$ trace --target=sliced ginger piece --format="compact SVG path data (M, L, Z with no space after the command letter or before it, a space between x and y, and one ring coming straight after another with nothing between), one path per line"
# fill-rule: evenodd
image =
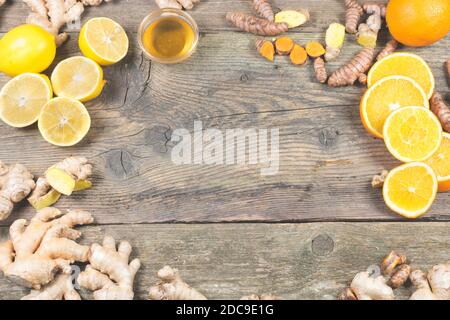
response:
M260 55L272 62L274 61L275 49L273 43L270 41L262 39L257 39L256 42L256 47Z
M341 24L337 23L331 23L328 28L326 32L326 40L325 38L326 46L326 50L325 57L326 61L330 61L336 58L340 54L345 38L345 26Z
M325 49L321 43L317 41L312 41L307 43L305 48L307 53L310 57L315 58L319 57L325 54L326 50Z
M289 37L288 36L284 36L276 39L275 43L275 47L277 54L282 55L289 55L291 52L295 44L293 40Z
M42 209L50 206L57 202L60 198L61 194L50 186L46 179L42 177L39 177L36 183L36 187L33 191L28 199L29 203L37 210L41 210Z
M92 186L92 182L88 180L80 179L75 181L75 186L73 191L79 191L87 189L91 187Z
M306 63L308 56L306 51L304 48L297 44L296 43L291 51L290 56L290 58L291 62L295 65L302 65Z
M278 23L286 23L288 26L288 28L294 28L302 25L309 21L310 17L309 11L306 9L299 9L297 10L285 10L278 12L275 16L275 22Z
M72 176L65 171L59 168L51 167L46 172L45 177L50 185L56 190L60 193L70 196L75 189L75 185L76 181Z

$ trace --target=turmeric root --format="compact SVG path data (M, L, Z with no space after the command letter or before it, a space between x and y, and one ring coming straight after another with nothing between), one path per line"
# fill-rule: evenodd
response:
M9 230L10 240L0 245L0 269L8 279L20 285L38 290L43 286L51 282L58 271L68 274L71 270L70 264L76 261L81 262L86 262L89 254L89 247L77 244L74 240L82 234L72 228L77 225L83 225L92 223L93 219L90 213L80 210L69 210L65 215L55 208L49 207L37 212L28 225L26 219L21 219L14 221Z
M314 69L316 77L317 80L321 83L326 83L327 79L328 79L328 75L325 67L325 63L323 59L319 57L314 60Z
M380 265L381 271L383 274L387 275L391 275L398 266L406 263L407 259L406 256L398 254L394 251L391 251L382 261Z
M346 16L345 21L346 30L348 33L355 34L357 31L359 21L363 13L363 8L358 4L356 0L345 0L346 10Z
M391 54L396 50L398 46L398 42L394 39L393 39L389 41L388 41L386 45L379 53L376 58L377 61L379 61L385 57Z
M331 23L328 28L326 32L326 47L325 60L330 61L338 57L341 51L345 38L345 28L342 24L336 23Z
M261 39L257 39L256 42L256 47L260 55L272 62L274 61L275 48L272 42L267 40Z
M244 31L255 34L265 36L275 36L288 31L288 25L285 23L277 23L273 22L263 19L255 17L255 16L240 12L231 12L226 14L226 19L233 24L238 28Z
M306 9L299 9L295 10L285 10L278 12L275 16L275 22L278 23L287 23L288 27L290 28L294 28L302 25L306 23L310 18L310 14L308 10Z
M402 264L394 270L388 282L388 285L395 289L401 286L406 283L407 279L408 280L411 273L411 268L410 266L406 264Z
M322 44L316 41L310 41L312 42L308 42L305 47L307 53L310 57L315 58L319 57L325 54L325 49L322 45Z
M411 295L410 300L450 300L450 260L447 263L436 265L431 268L426 274L420 270L416 270L411 273L410 278L411 281L417 290Z
M38 290L32 290L28 295L23 297L21 300L77 300L81 300L81 297L75 289L73 284L73 280L71 276L67 274L58 274L52 282Z
M269 21L273 22L274 20L274 13L271 5L269 1L267 0L253 0L253 6L255 10L259 15L261 17Z
M33 175L28 171L26 167L20 164L17 164L9 166L0 161L0 221L7 219L13 210L15 204L23 200L35 187L35 183L33 179Z
M294 42L290 37L285 36L283 37L277 38L275 42L275 47L277 54L282 55L289 55L291 52L293 48L295 43Z
M32 11L27 18L26 22L30 24L35 24L40 26L55 36L55 41L58 46L65 42L68 37L67 33L59 33L59 31L65 24L80 20L80 16L84 11L84 6L99 6L103 1L108 2L111 0L29 0L22 0L28 5Z
M295 44L290 54L290 58L291 62L295 65L302 65L306 63L308 56L305 49L299 45Z
M447 74L450 79L450 60L448 60L446 64L447 66Z
M132 248L128 241L121 241L117 249L115 240L112 237L106 236L103 241L103 245L93 244L90 249L89 265L86 268L78 277L78 283L83 287L89 290L94 291L93 295L95 300L132 300L134 297L133 285L135 276L141 265L139 259L135 259L128 263Z
M437 116L445 132L450 132L450 109L446 104L443 98L438 92L434 92L430 100L430 108L433 113Z
M358 77L358 82L363 85L366 85L367 83L368 77L365 73L361 73Z
M372 179L372 183L371 181L372 188L382 188L385 180L388 174L388 171L383 169L380 175L375 175Z
M391 251L382 261L380 265L381 270L383 275L385 275L389 277L388 281L388 285L395 289L403 285L408 279L411 272L411 267L407 264L407 260L406 256L398 254L394 251Z
M275 295L269 294L262 294L260 295L254 294L246 296L245 296L240 299L241 300L278 300L282 300L281 298Z
M183 8L189 10L193 8L194 4L198 3L201 1L199 0L155 0L155 1L159 8L172 8L181 9Z
M328 85L332 87L351 85L358 79L359 75L366 72L370 67L372 63L374 56L374 48L364 48L346 65L342 67L337 70L329 77L328 81Z
M179 275L178 270L173 268L166 266L157 272L157 276L160 280L160 282L154 286L149 289L149 298L152 300L206 300L207 298L202 294L184 282Z

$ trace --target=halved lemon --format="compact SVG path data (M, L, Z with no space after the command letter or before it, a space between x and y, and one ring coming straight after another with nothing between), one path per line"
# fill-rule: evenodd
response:
M50 143L59 146L70 146L74 145L83 139L89 130L91 121L88 111L82 103L76 100L67 98L57 97L47 102L41 112L38 123L38 127L44 139Z
M103 79L103 70L96 62L88 58L80 56L76 56L64 60L57 64L51 75L51 80L55 94L58 96L78 100L84 102L95 98L100 95L104 86L105 82Z
M369 133L379 138L383 138L383 126L386 119L391 112L402 107L414 105L423 106L429 110L429 102L426 95L418 83L410 78L402 76L390 76L380 80L368 89L365 93L360 104L360 114L362 123Z
M432 71L426 62L419 56L411 53L397 52L399 53L394 53L387 56L373 65L368 74L367 84L369 88L382 78L394 75L402 75L413 79L420 85L426 94L428 99L430 99L434 91L435 81Z
M386 204L393 211L407 218L416 218L426 213L431 206L435 198L438 187L438 182L433 169L426 164L421 162L411 162L413 163L404 164L390 171L384 182L383 189L383 197Z
M436 153L434 153L432 157L425 161L434 171L437 177L438 183L438 192L446 192L450 190L450 134L445 132L444 131L442 138L441 144L439 148Z
M124 58L128 52L129 42L127 35L121 25L111 19L103 17L96 18L92 18L85 23L80 31L79 42L80 49L85 56L95 61L101 65L110 65L118 62Z
M0 118L7 124L14 127L25 127L32 124L38 120L42 108L53 96L51 84L47 76L41 74L29 73L24 73L12 79L4 85L0 92Z
M394 157L403 162L424 161L432 156L438 149L441 143L442 137L442 128L440 123L436 116L429 110L420 106L410 106L398 109L390 114L386 120L383 129L383 135L386 146L388 150Z

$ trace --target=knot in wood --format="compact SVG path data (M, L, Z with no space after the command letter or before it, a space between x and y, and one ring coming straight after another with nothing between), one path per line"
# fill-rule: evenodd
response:
M328 148L336 144L338 138L339 132L337 129L333 128L325 128L320 130L319 135L319 143Z
M121 150L112 150L106 153L106 173L110 176L116 179L125 180L130 177L135 175L137 171L136 166L131 154L128 151L120 149Z
M314 255L321 256L326 256L332 253L334 249L334 242L332 238L329 235L325 234L320 234L313 239L311 244L311 248Z

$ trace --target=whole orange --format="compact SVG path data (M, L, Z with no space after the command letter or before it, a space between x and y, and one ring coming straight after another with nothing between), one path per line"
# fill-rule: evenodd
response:
M387 7L386 14L386 19L389 30L393 37L402 44L415 47L426 46L436 42L446 36L450 29L450 0L390 0Z

